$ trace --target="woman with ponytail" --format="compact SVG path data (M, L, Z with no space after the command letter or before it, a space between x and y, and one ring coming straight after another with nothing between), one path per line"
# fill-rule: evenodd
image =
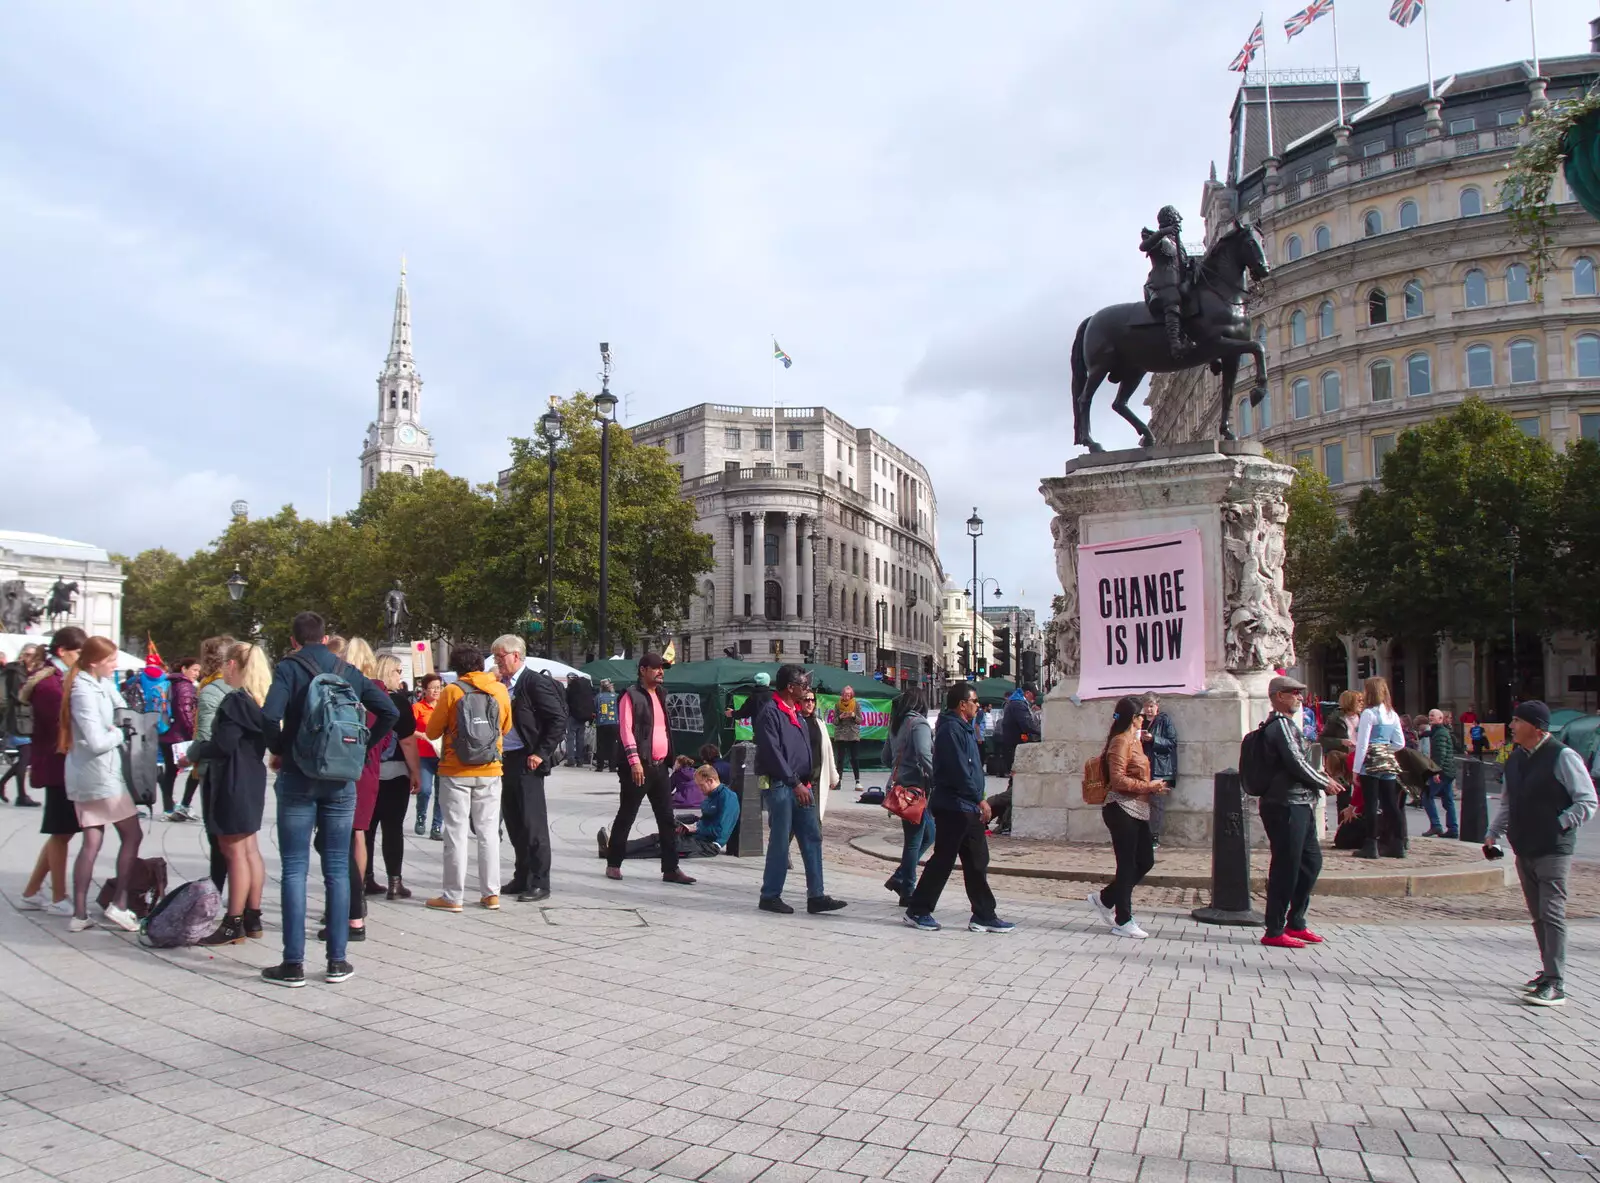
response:
M1118 936L1140 939L1149 936L1132 917L1131 896L1134 888L1154 865L1150 796L1171 790L1167 782L1150 779L1150 765L1142 750L1143 700L1139 697L1123 697L1116 705L1101 759L1108 790L1102 815L1112 840L1116 861L1116 876L1102 891L1090 893L1087 900Z
M78 933L94 926L87 913L87 898L106 825L115 827L119 835L116 887L111 904L102 910L105 918L126 931L137 931L140 922L128 907L128 896L142 835L138 814L122 775L120 750L127 737L114 720L114 711L124 703L114 679L118 651L113 641L97 635L85 641L76 666L66 675L61 708L57 750L64 754L65 793L73 803L84 840L74 868L74 912L68 929Z

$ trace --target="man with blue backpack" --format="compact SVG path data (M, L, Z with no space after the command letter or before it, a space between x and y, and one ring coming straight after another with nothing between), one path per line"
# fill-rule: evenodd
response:
M291 625L292 653L278 664L262 712L266 722L266 741L279 773L275 785L282 873L281 898L284 935L284 961L262 971L263 980L287 987L303 987L307 878L313 829L320 830L327 916L346 917L350 904L349 860L357 781L370 749L381 743L394 727L399 714L388 694L326 648L326 622L315 612L301 612ZM336 922L327 926L327 982L343 982L354 972L345 957L349 926ZM375 717L370 729L365 721L368 712Z

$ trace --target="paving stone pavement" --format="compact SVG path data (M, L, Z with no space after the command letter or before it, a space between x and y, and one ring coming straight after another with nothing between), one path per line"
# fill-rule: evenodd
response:
M1568 1008L1545 1012L1519 1005L1512 988L1536 968L1527 924L1330 923L1325 946L1297 952L1261 949L1249 931L1206 928L1169 909L1149 913L1150 941L1113 938L1080 902L1019 893L999 880L1003 911L1022 926L1011 936L967 934L957 877L940 913L950 927L934 935L905 929L875 875L831 864L828 887L853 905L829 917L776 917L755 911L759 866L736 860L693 861L695 888L662 885L653 866L630 862L623 883L604 880L592 837L615 804L611 778L558 770L551 791L557 855L552 901L449 916L420 907L439 874L440 844L408 836L409 903L374 902L371 940L352 947L356 978L284 992L255 976L278 958L275 881L268 886L268 940L216 951L148 951L119 931L68 935L64 920L15 909L21 881L37 850L37 813L0 807L0 1180L166 1183L184 1180L562 1183L598 1173L636 1183L662 1178L725 1183L1031 1183L1066 1179L1261 1180L1328 1178L1433 1183L1593 1179L1600 1152L1595 996L1600 970L1600 929L1583 921L1573 927ZM156 822L145 846L186 876L204 872L201 827ZM271 874L277 873L272 833L262 834Z

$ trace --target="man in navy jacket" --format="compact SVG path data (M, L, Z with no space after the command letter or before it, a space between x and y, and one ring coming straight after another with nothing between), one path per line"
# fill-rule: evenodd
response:
M820 819L817 808L809 731L799 712L799 703L807 688L807 674L802 666L787 663L778 669L772 700L760 709L754 721L757 774L768 778L769 786L764 794L770 829L759 907L763 911L789 915L795 910L781 898L787 872L791 834L799 840L807 887L807 911L812 914L834 911L847 905L824 894Z

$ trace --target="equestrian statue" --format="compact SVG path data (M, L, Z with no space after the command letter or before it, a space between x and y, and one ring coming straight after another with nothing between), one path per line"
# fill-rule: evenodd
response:
M1235 438L1230 422L1233 393L1242 355L1254 358L1255 384L1250 396L1253 407L1267 397L1265 348L1252 338L1244 308L1247 282L1264 280L1269 272L1262 241L1254 226L1236 217L1200 260L1192 260L1181 243L1181 216L1172 205L1160 210L1156 229L1142 231L1141 248L1151 261L1144 302L1111 305L1096 312L1078 327L1071 354L1075 442L1094 452L1104 451L1090 434L1090 412L1095 392L1108 377L1119 386L1112 408L1137 430L1142 448L1155 445L1148 426L1129 406L1130 399L1147 374L1176 372L1207 364L1222 377L1219 436L1227 441Z
M77 581L67 581L59 577L50 590L46 614L52 628L59 627L72 616L75 609L75 598L79 589Z

